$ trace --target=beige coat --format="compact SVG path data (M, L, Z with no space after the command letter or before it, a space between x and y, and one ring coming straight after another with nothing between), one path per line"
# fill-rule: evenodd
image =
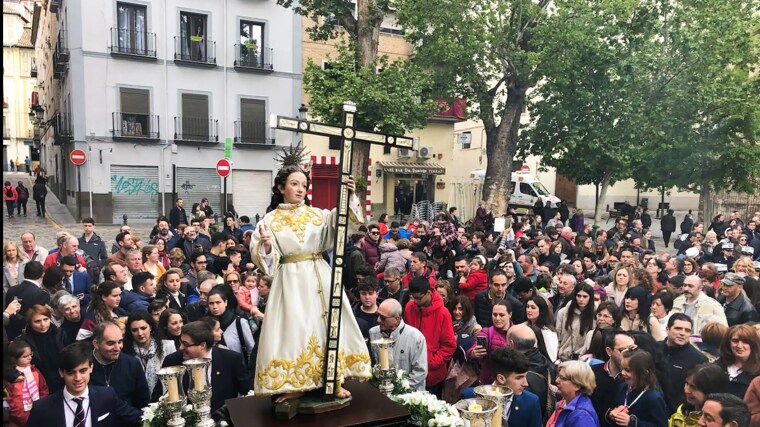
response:
M587 349L585 343L586 334L581 333L580 316L581 314L579 309L575 309L575 311L570 329L565 329L565 322L567 318L569 306L561 308L558 313L556 321L556 326L559 342L558 359L563 360L570 360L573 354L582 355L586 353ZM595 327L595 320L591 327L592 331Z
M710 322L717 322L727 326L728 325L724 310L720 303L701 292L696 301L696 318L691 320L693 320L692 335L700 335L701 330L704 325ZM681 295L674 300L672 313L683 313L686 300L686 295Z

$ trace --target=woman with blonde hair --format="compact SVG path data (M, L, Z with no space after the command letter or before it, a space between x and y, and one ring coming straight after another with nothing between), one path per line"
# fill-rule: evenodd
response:
M595 374L587 363L578 361L567 361L560 364L556 381L557 388L562 400L558 403L558 407L547 422L546 427L584 427L599 426L599 420L592 403L590 397L596 387Z
M624 301L624 296L631 284L633 275L630 269L620 265L614 272L613 277L613 281L608 285L605 288L609 300L618 305L621 305Z
M750 257L741 257L735 261L732 268L734 272L744 274L749 277L758 277L758 274L754 267L754 263Z
M3 251L4 294L11 287L22 283L24 279L23 273L28 259L24 251L20 250L17 244L12 241L8 241L4 244Z

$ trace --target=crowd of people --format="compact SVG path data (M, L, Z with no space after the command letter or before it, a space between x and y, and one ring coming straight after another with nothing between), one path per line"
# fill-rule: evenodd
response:
M529 215L509 214L497 219L482 204L473 222L462 223L454 207L430 221L388 221L387 215L356 228L347 239L342 278L350 315L344 345L353 352L357 366L345 365L346 376L363 378L362 354L368 353L374 365L380 358L369 342L385 336L396 340L392 363L407 373L411 389L428 391L451 403L470 395L479 383L510 386L515 395L502 416L510 425L543 426L760 426L760 281L756 267L760 254L760 211L747 218L717 216L708 227L686 217L674 242L678 255L656 250L646 209L632 209L608 230L585 223L582 212L542 207ZM59 232L56 248L42 249L31 231L4 243L4 386L10 426L41 426L65 406L66 425L75 425L82 412L100 417L108 407L119 425L138 425L142 409L164 393L156 371L195 357L211 357L212 412L223 408L225 400L250 392L288 396L317 387L317 382L296 386L294 379L268 369L281 353L298 357L299 345L317 352L324 337L304 343L286 335L326 313L321 285L310 295L306 284L329 277L329 248L322 228L333 219L303 206L307 179L290 184L296 170L275 183L283 193L259 224L230 210L219 225L205 198L187 213L180 198L168 215L159 217L149 236L138 236L125 224L111 242L96 234L94 219L84 218L80 236ZM661 220L666 247L675 224L672 210ZM290 367L303 382L312 381L313 368ZM294 235L281 235L282 227L292 227ZM294 219L286 216L303 208L305 213ZM7 186L19 201L18 188ZM57 396L58 406L45 396Z

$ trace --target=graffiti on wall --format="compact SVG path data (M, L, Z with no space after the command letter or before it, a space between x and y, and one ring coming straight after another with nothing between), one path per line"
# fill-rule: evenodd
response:
M142 196L147 195L151 197L151 200L157 200L159 195L159 186L157 182L149 178L129 177L115 175L111 175L111 182L112 192L115 194L122 194L138 196Z

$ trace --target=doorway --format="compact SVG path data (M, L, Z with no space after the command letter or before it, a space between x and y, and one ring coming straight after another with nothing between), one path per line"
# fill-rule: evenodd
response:
M413 205L425 200L432 202L434 201L434 176L425 174L423 175L397 175L394 187L394 215L398 216L411 214Z
M555 194L559 199L564 200L569 207L575 207L576 205L578 188L576 183L572 180L565 177L561 175L557 174L555 184Z

